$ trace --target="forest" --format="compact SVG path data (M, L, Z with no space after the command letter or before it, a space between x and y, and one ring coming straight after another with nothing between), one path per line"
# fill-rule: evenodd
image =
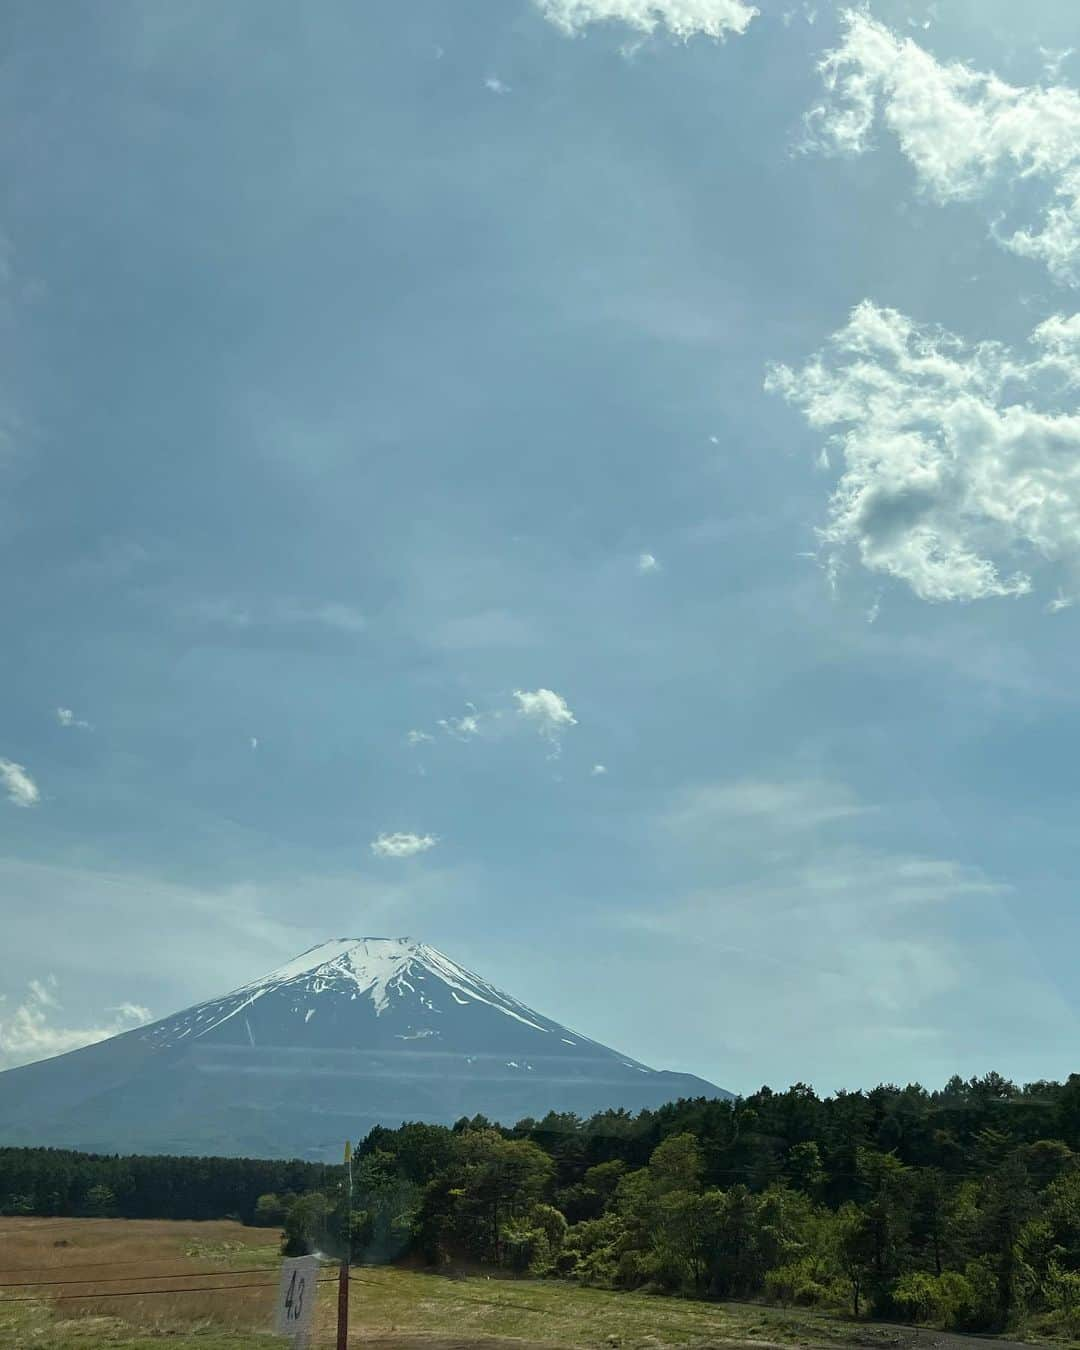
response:
M10 1214L77 1214L189 1218L232 1217L282 1230L287 1253L349 1248L353 1260L500 1270L608 1287L713 1299L758 1299L863 1317L887 1317L956 1330L1026 1330L1050 1336L1080 1336L1080 1076L1019 1086L993 1072L931 1092L915 1084L820 1097L806 1084L729 1101L687 1099L648 1113L605 1112L586 1120L557 1113L504 1128L479 1116L448 1127L417 1123L373 1130L355 1147L352 1208L346 1203L343 1166L230 1159L100 1157L45 1149L0 1149L0 1211Z

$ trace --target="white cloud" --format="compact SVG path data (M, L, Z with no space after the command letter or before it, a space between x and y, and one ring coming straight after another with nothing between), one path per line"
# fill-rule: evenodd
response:
M1041 180L1053 195L1038 224L1000 237L1003 244L1017 254L1041 261L1058 282L1080 286L1080 93L1066 85L1018 87L959 63L942 64L912 40L900 36L862 11L844 12L845 35L839 47L825 55L820 67L827 88L827 100L807 114L808 145L830 152L857 155L868 150L878 113L915 169L921 188L940 203L982 197L1003 175L1018 180Z
M1075 53L1075 49L1070 48L1058 49L1050 49L1040 46L1039 51L1044 60L1044 69L1048 80L1055 81L1060 77L1063 64Z
M652 573L660 570L660 565L657 559L652 553L646 552L642 552L639 556L637 562L637 571L642 574Z
M259 742L257 737L253 736L249 738L250 749L254 751L258 749Z
M8 1068L61 1054L124 1032L151 1020L151 1013L144 1007L128 1002L105 1011L113 1015L91 1026L68 1027L56 1025L53 1018L61 1010L56 977L50 974L42 980L34 979L29 982L27 997L6 1016L0 1016L0 1067Z
M591 776L602 776L607 774L608 770L606 766L600 763L594 764L590 772Z
M27 808L37 805L40 800L40 792L36 784L23 766L7 759L0 758L0 780L10 802L17 806Z
M514 691L514 697L517 702L519 715L535 725L542 736L550 741L556 754L560 747L562 734L569 728L577 724L577 720L563 697L551 690L540 688L535 691Z
M422 835L406 832L396 832L388 834L382 834L370 843L370 850L375 856L385 858L402 858L414 856L433 848L439 840L431 834Z
M485 88L494 94L499 95L505 95L511 92L511 88L497 77L492 75L487 77L484 82Z
M461 717L445 719L439 719L438 724L446 734L460 740L469 740L481 733L481 715L473 704L469 703L466 711Z
M970 346L947 332L919 326L899 312L864 302L853 311L849 323L799 371L780 365L770 369L765 386L801 408L811 427L828 430L844 467L829 503L829 524L819 532L832 576L850 549L868 570L903 579L922 600L940 601L1023 595L1033 588L1027 569L1043 561L1080 569L1080 420L1070 393L1080 381L1080 321L1057 316L1036 327L1026 355L989 341Z
M76 718L73 710L59 706L55 711L56 718L60 726L67 728L73 728L91 730L91 724L87 721Z
M432 735L424 731L416 729L410 729L406 736L406 743L411 747L415 747L422 744L433 742L434 738Z
M645 33L653 33L658 26L664 26L674 37L685 40L697 34L719 39L730 33L743 34L759 10L741 0L534 0L544 17L568 34L578 33L590 24L602 22L619 22Z

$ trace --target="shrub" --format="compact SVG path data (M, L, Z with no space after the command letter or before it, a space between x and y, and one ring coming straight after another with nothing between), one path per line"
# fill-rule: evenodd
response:
M782 1304L794 1304L813 1307L834 1306L846 1303L846 1292L838 1286L835 1274L830 1273L822 1259L812 1256L807 1256L797 1261L776 1267L765 1274L764 1284L767 1297Z
M891 1299L899 1314L914 1322L929 1324L944 1329L952 1329L967 1324L971 1319L976 1300L975 1290L963 1274L950 1270L938 1276L916 1270L903 1276L893 1285Z

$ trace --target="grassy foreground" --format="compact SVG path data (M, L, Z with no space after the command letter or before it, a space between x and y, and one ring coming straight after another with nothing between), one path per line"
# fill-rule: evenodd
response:
M109 1220L0 1219L0 1324L0 1345L6 1350L145 1350L167 1344L179 1350L270 1350L283 1344L269 1334L277 1282L278 1247L273 1232L234 1224ZM383 1350L402 1347L448 1350L487 1343L484 1338L512 1338L518 1347L561 1346L605 1350L659 1350L663 1347L838 1347L847 1345L893 1347L917 1334L798 1312L731 1304L721 1305L581 1288L567 1284L477 1277L459 1279L389 1268L363 1268L353 1271L351 1343ZM321 1285L312 1350L333 1345L335 1285ZM14 1283L35 1279L80 1281L43 1289ZM214 1293L220 1284L257 1286Z

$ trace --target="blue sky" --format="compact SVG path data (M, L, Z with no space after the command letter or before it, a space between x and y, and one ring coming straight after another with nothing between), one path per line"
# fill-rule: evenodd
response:
M655 1065L692 1070L736 1091L809 1080L822 1090L998 1070L1028 1080L1076 1069L1075 908L1080 575L1080 57L1070 54L1071 0L874 1L866 9L778 0L464 0L403 4L125 3L53 7L15 1L0 81L0 537L5 660L0 667L0 1063L34 1058L223 991L326 937L415 934L557 1018Z

